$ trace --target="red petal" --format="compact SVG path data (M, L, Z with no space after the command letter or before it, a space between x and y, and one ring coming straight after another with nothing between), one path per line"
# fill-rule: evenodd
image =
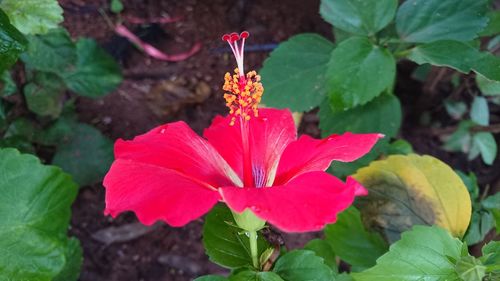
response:
M314 139L306 135L302 135L297 141L290 143L284 151L279 163L275 184L280 185L303 173L313 171L323 171L327 169L332 161L350 162L355 160L368 153L375 144L379 138L384 136L380 134L358 134L346 133L342 135L332 135L322 140Z
M320 230L327 224L335 222L338 214L352 204L355 196L355 186L345 183L328 173L315 171L300 175L289 182L285 185L262 188L249 188L227 187L221 189L222 196L227 205L236 212L242 212L247 208L253 211L259 217L287 232L299 232L316 231Z
M259 186L266 185L266 181L269 185L272 183L280 156L288 144L296 139L296 130L292 116L289 110L265 109L259 109L259 117L252 117L249 121L250 147L255 184L264 183ZM243 178L243 159L242 138L239 118L234 125L230 127L231 116L223 117L217 116L213 121L211 126L204 131L204 135L208 140L226 160L241 178Z
M173 226L182 226L208 212L220 199L219 193L210 186L183 175L173 170L158 166L126 160L119 159L114 162L103 183L106 188L106 213L115 217L120 213L126 211L134 211L141 222L147 225L151 225L158 220L162 220Z
M115 145L115 157L118 159L125 159L147 164L171 169L188 176L207 183L212 186L216 187L241 184L241 181L227 163L211 145L204 139L199 136L193 131L184 122L180 121L160 126L153 129L145 134L136 137L131 141L118 140ZM129 176L124 174L122 176L126 178Z

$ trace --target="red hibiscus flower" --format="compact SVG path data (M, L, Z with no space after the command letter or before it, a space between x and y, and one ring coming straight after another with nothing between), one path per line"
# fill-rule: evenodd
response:
M241 213L248 209L259 218L272 224L284 231L299 232L319 230L327 224L335 221L337 214L352 204L355 196L365 194L366 190L350 177L346 183L325 172L332 161L351 162L368 153L382 134L353 134L333 135L321 140L304 135L297 139L296 129L290 110L257 109L263 90L259 76L253 71L244 76L243 67L243 49L248 33L244 32L238 35L234 33L223 37L230 45L236 57L238 66L234 75L226 74L224 87L226 104L230 110L229 116L217 116L201 137L192 131L187 124L181 121L162 125L130 141L118 140L115 145L115 160L104 180L106 191L106 213L114 217L123 211L134 211L141 222L149 225L158 220L162 220L173 226L182 226L206 213L218 202L224 202L233 212Z

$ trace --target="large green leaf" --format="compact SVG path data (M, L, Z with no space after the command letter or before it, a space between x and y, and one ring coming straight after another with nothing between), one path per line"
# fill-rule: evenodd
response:
M10 23L9 19L5 13L0 9L0 73L1 73L8 68L17 61L19 54L23 52L26 48L27 42L26 38Z
M314 252L306 250L296 250L289 252L279 258L275 264L273 271L286 281L302 281L306 280L311 281L317 281L334 280L334 276L333 272L323 261L323 259L315 255Z
M487 27L479 34L482 36L491 36L498 35L500 32L500 13L499 9L494 11L490 11L486 14L489 19Z
M376 1L354 0L321 0L320 13L324 19L335 27L356 35L363 35L372 36L389 24L389 23L394 17L398 2L397 0L380 0Z
M319 126L322 132L323 138L332 134L340 134L345 132L362 133L383 133L387 138L380 140L370 153L358 160L353 162L333 162L331 168L334 174L340 177L344 177L353 173L358 169L369 164L387 149L389 139L396 136L401 125L402 115L401 106L398 98L393 95L388 95L384 94L363 105L359 106L343 111L332 111L328 101L323 102L318 113L320 121Z
M4 10L9 17L13 25L17 27L23 34L41 34L46 33L49 29L56 28L63 20L63 11L56 0L2 0L0 3L0 8Z
M453 237L445 230L435 226L431 227L427 226L416 226L410 231L403 233L401 240L392 245L389 252L384 255L377 260L377 265L361 273L353 273L352 275L356 281L409 281L422 280L443 281L460 280L455 270L455 264L452 260L458 261L461 257L461 253L463 245L459 239Z
M351 207L339 215L336 223L328 225L324 230L327 240L336 254L343 260L352 265L352 270L357 271L365 269L375 265L376 259L387 251L388 245L378 233L371 233L366 231L361 220L360 212L355 207Z
M57 150L52 160L52 164L56 165L72 175L76 182L81 185L87 185L99 182L108 170L113 160L113 143L98 130L90 125L79 123L75 123L73 129L73 135L65 140L60 140Z
M448 165L433 157L412 154L408 155L393 155L384 160L372 162L368 167L360 169L354 176L369 192L368 196L360 197L357 201L357 205L361 210L365 224L382 232L388 241L393 242L399 239L400 233L409 229L414 225L438 225L448 230L456 236L462 237L467 229L471 215L471 200L467 189L461 179Z
M229 281L283 281L283 280L280 276L273 272L258 272L250 270L247 270L239 272L238 273L234 275L229 277Z
M394 82L396 66L394 58L389 51L383 48L372 44L367 38L359 37L353 37L342 42L336 47L332 53L330 61L328 65L327 74L328 79L327 83L330 100L332 107L337 111L345 110L368 102L376 97L383 91L391 87Z
M80 274L80 270L83 260L83 255L79 240L75 238L71 238L68 242L65 255L66 263L63 269L52 281L77 281Z
M249 238L242 229L237 227L231 212L225 205L216 205L206 217L203 232L203 242L207 254L211 261L225 267L234 268L252 265L252 260L250 252ZM270 246L259 233L258 240L258 248L259 256Z
M13 149L0 149L0 169L1 173L0 182L0 224L0 280L11 280L50 281L65 267L68 241L66 235L70 218L70 207L77 194L77 185L72 181L70 176L62 172L60 168L42 165L38 159L32 155L22 154Z
M26 53L24 53L21 57L28 67L40 71L51 72L57 74L64 73L71 70L76 61L76 55L75 46L70 37L69 33L64 28L52 29L46 34L29 36L29 45Z
M386 95L384 94L361 106L355 107L351 109L343 111L333 111L327 102L322 103L318 114L320 122L319 126L322 132L323 137L333 134L341 134L345 132L362 133L379 133L384 134L388 138L396 136L400 128L402 116L401 106L398 98L393 95Z
M489 19L486 15L488 0L406 0L400 7L397 13L396 20L396 25L398 33L403 40L409 42L430 42L440 40L447 40L468 41L477 37L479 32L483 30L487 25Z
M287 42L281 43L277 49L272 52L270 56L264 63L261 73L263 85L265 89L265 93L263 96L263 101L266 105L279 108L289 108L294 111L307 111L319 105L326 95L325 82L325 74L327 66L333 46L331 42L321 36L314 34L301 34L290 38Z
M462 42L445 40L420 45L412 49L408 56L409 59L419 64L429 63L434 65L450 67L464 73L468 73L472 70L482 75L486 78L492 80L500 81L500 58L489 53L481 52L467 44Z
M101 48L97 44L93 39L81 39L76 43L77 55L77 62L75 71L62 74L63 78L69 89L83 96L95 98L105 95L116 88L122 81L121 71L120 67L114 59Z

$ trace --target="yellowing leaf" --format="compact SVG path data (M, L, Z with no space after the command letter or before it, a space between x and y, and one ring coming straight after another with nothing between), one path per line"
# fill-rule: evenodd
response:
M372 162L368 167L358 170L354 177L369 190L369 195L358 200L358 207L362 213L365 224L375 229L381 230L387 240L393 242L399 239L402 232L408 230L414 225L438 225L448 230L457 237L462 237L467 229L471 216L471 202L468 191L461 179L448 165L433 157L412 154L408 155L393 155L384 160Z

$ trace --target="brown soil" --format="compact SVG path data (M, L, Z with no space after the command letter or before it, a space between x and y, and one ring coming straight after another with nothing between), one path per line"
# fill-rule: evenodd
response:
M175 120L184 120L198 133L208 126L213 116L225 113L221 89L223 74L235 68L232 56L224 50L225 44L220 40L221 34L234 31L247 30L252 34L250 44L254 45L280 42L295 34L306 32L316 32L332 40L331 26L324 22L318 14L319 1L283 0L268 1L224 0L203 1L199 0L122 0L125 6L124 16L132 16L148 19L163 16L183 16L183 20L175 23L145 27L129 26L144 35L150 42L168 53L175 53L187 50L197 41L204 45L199 53L187 60L175 63L158 61L146 56L122 39L114 35L109 22L118 22L119 18L109 12L108 0L59 0L65 11L65 26L74 37L85 36L94 38L119 60L123 67L125 81L116 91L99 100L79 98L77 106L81 120L94 125L113 139L120 138L128 139L163 123ZM137 222L133 214L125 214L114 220L103 215L104 203L104 191L101 184L82 188L74 205L71 233L81 240L85 257L80 281L164 280L179 281L192 279L197 276L210 273L223 273L225 270L209 262L201 243L202 220L195 221L183 228L173 228L163 225L148 233L130 241L107 245L92 238L95 233L111 226L119 226ZM489 169L476 160L470 163L458 154L452 155L441 150L439 140L435 137L413 129L420 126L413 105L414 97L420 94L422 85L407 78L415 65L402 65L399 70L402 79L398 84L398 93L402 93L407 122L403 127L402 135L413 144L417 152L435 155L457 167L474 170L480 174L489 175L488 183L498 178L499 162ZM246 65L252 69L259 69L269 52L246 53ZM308 134L319 135L315 113L308 113L300 129ZM297 247L318 233L303 235L284 235L286 246ZM109 21L103 16L102 11L109 17Z

